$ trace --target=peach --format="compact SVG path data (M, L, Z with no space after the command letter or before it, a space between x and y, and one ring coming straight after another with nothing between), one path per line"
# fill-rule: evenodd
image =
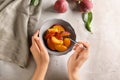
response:
M54 29L58 29L58 31L65 31L65 30L61 25L57 24L53 26Z
M60 13L64 13L65 12L68 10L68 2L65 0L57 0L54 5L54 10L55 10Z
M71 43L71 42L70 38L64 38L63 43L66 47L69 47Z
M71 34L69 32L65 31L60 34L60 35L64 37L65 36L69 36Z
M60 33L56 33L55 36L57 39L62 40L63 40L63 36L60 35Z
M52 42L50 38L47 39L47 43L48 47L52 50L55 50L54 44Z
M80 4L79 3L79 8L81 12L86 12L91 11L92 7L93 9L93 4L91 0L82 0Z
M61 40L57 39L54 35L53 37L52 35L51 40L54 44L63 44L63 40Z
M55 49L60 52L62 52L67 50L67 47L63 45L55 45Z
M55 35L55 33L51 32L47 32L45 36L45 40L46 39L50 38Z
M58 32L58 29L54 28L50 28L49 30L48 28L48 32L54 32L52 33Z

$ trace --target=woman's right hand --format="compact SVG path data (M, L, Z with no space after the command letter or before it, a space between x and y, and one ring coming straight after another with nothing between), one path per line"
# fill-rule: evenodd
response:
M89 48L89 44L85 42L77 42L79 43L75 44L74 48L73 48L75 51L71 56L68 61L68 72L70 80L79 80L78 73L78 72L80 68L87 59L88 58Z

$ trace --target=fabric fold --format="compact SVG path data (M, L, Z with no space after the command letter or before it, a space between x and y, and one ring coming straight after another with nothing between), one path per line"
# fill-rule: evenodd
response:
M36 27L35 25L39 22L38 18L40 17L41 7L40 3L39 5L35 7L36 6L31 6L30 4L30 0L6 0L3 2L1 2L0 11L0 60L2 60L16 63L17 64L22 67L24 67L28 64L27 63L29 56L29 47L28 38L29 34L33 34L32 30ZM33 8L31 11L30 8L33 7ZM37 9L38 9L38 11L34 11ZM34 18L32 17L35 16Z

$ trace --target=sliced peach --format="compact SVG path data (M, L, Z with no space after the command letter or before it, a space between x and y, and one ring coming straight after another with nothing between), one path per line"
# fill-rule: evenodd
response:
M58 24L57 24L53 26L54 29L58 29L58 31L65 31L65 29L63 28L64 27Z
M62 37L66 36L70 36L70 33L66 31L62 32L61 31L61 36L64 36Z
M67 47L63 45L55 45L55 49L60 52L62 52L67 50Z
M63 36L60 35L60 33L56 33L55 36L57 39L62 40L63 40Z
M53 37L52 35L51 40L54 44L63 44L63 40L61 40L57 39L54 35Z
M71 42L70 38L64 38L63 43L66 47L69 47L71 43Z
M48 47L52 50L55 50L54 44L52 42L50 38L47 39L47 43Z
M50 28L49 30L48 28L48 32L54 32L52 33L58 32L58 29L54 28Z
M55 35L55 33L51 32L47 32L45 36L45 40L46 39L50 38Z

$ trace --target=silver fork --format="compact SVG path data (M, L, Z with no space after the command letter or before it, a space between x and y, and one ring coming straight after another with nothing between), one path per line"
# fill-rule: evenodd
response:
M78 42L70 38L71 41L75 44L79 43ZM83 45L83 48L87 49L86 46Z

